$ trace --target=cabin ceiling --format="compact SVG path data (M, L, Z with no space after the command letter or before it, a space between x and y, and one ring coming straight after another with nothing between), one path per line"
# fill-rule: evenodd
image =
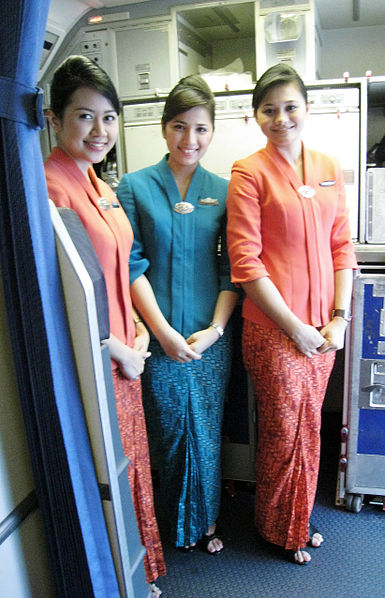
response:
M320 28L324 30L357 27L378 26L385 26L385 0L315 0L320 22ZM89 10L106 7L108 8L120 6L123 10L131 4L150 1L148 0L127 0L123 2L119 0L51 0L49 16L50 21L58 24L66 30L81 16ZM224 4L218 11L212 10L210 18L217 22L219 28L224 26L217 19L231 19L227 25L230 29L238 26L236 22L231 25L232 17L228 5ZM248 10L242 11L238 4L237 11L241 22L243 18L248 19ZM204 27L209 27L209 19L206 15L203 21ZM245 23L238 22L244 32ZM178 0L175 0L175 5L178 6ZM197 4L203 4L197 0Z
M384 0L315 0L315 2L321 25L321 29L335 29L356 27L377 26L381 26L385 25L385 4Z

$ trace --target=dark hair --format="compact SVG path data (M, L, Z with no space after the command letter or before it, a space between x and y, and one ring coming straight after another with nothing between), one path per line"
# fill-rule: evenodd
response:
M257 110L261 102L270 90L274 87L292 83L296 85L303 96L306 103L307 103L307 90L303 81L296 71L291 67L283 63L279 63L266 70L262 76L258 80L253 93L252 105L254 110Z
M91 88L99 93L109 101L118 115L121 109L121 105L115 88L110 78L102 68L87 57L80 55L71 55L55 71L51 85L51 109L56 116L61 119L67 106L70 104L73 94L81 87Z
M198 106L203 106L208 110L211 122L214 128L215 114L215 99L213 94L208 85L200 75L190 75L181 79L175 87L171 91L167 97L161 121L163 126L178 115Z

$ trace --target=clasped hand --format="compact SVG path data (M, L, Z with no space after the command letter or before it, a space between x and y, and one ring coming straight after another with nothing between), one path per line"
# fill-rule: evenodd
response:
M303 324L291 337L299 350L309 358L313 355L322 354L340 349L344 346L344 337L346 326L346 322L341 319L335 319L331 321L319 331L311 325Z
M336 351L343 348L344 344L345 334L347 323L344 319L340 318L333 319L325 326L320 330L320 333L324 339L324 343L319 349L319 353L325 353L329 351Z
M136 379L142 374L145 365L145 361L151 354L150 352L142 350L137 350L133 348L126 346L126 351L122 351L119 361L119 368L122 374L127 378L132 379Z
M147 351L147 347L141 349L129 347L112 334L111 334L109 338L102 342L107 345L112 359L114 359L118 364L119 370L126 378L135 379L143 372L146 359L152 354Z
M190 347L197 353L201 354L209 348L213 344L219 339L219 335L215 328L209 326L208 328L198 331L192 334L186 341Z
M180 363L186 363L191 361L200 359L203 352L218 340L218 334L214 328L209 328L195 332L186 339L174 329L170 327L167 333L157 338L158 339L166 354L171 358Z

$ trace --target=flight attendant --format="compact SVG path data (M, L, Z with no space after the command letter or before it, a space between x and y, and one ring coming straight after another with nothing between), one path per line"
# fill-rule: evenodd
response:
M221 470L220 463L222 414L231 361L231 333L227 324L238 297L230 280L225 234L227 181L203 169L199 162L206 152L213 136L215 101L212 93L203 79L196 75L183 78L168 95L162 118L162 133L169 151L158 164L123 176L118 191L118 197L130 220L134 231L134 243L130 258L131 292L135 306L152 332L150 347L152 355L143 376L143 397L150 443L159 473L162 501L170 523L170 538L182 551L191 551L199 544L208 554L215 555L222 551L223 543L216 530L216 522L219 512L221 488Z
M83 56L70 56L55 72L51 87L51 109L49 113L49 120L56 134L57 144L45 163L45 170L49 196L58 207L67 207L76 211L88 233L104 272L108 296L111 336L104 342L110 349L113 380L119 425L125 455L129 458L128 475L141 540L146 549L144 561L146 578L152 585L152 596L159 596L161 592L154 582L165 570L163 555L153 504L153 494L146 429L141 396L141 376L146 360L150 354L147 350L149 339L148 332L133 309L129 289L129 258L133 237L131 226L115 195L106 183L96 176L92 164L102 161L117 140L120 105L114 86L106 73L89 59Z
M233 165L228 194L228 245L233 282L240 284L246 293L243 309L243 353L245 365L253 381L258 405L258 438L256 478L255 522L259 532L264 539L282 548L286 557L296 564L305 565L312 559L306 546L319 547L323 541L323 535L309 524L315 497L319 469L321 409L336 350L343 348L352 290L352 271L356 263L349 225L342 172L336 160L304 146L300 138L308 112L306 86L293 68L278 63L266 71L258 81L253 94L253 107L256 120L267 139L266 147Z

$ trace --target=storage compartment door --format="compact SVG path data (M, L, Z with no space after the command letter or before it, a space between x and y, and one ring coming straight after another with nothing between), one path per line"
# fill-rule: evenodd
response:
M230 178L232 165L237 160L246 157L251 154L264 147L267 141L253 117L239 117L233 118L216 119L215 130L213 139L206 154L201 161L202 166L208 170L216 174L225 178Z
M369 168L367 172L367 208L366 237L367 243L381 244L385 244L385 168Z
M336 111L331 113L309 113L303 132L302 138L308 148L314 149L336 157L339 161L344 174L347 203L349 210L352 239L358 240L359 210L359 159L360 155L359 146L360 133L359 112L340 112Z
M125 126L124 133L126 160L126 172L134 172L142 168L158 163L167 151L167 146L165 141L162 136L161 123L135 126Z
M169 23L154 22L116 32L117 62L117 78L119 82L119 94L120 98L151 96L155 95L157 89L167 93L171 88L169 40Z

